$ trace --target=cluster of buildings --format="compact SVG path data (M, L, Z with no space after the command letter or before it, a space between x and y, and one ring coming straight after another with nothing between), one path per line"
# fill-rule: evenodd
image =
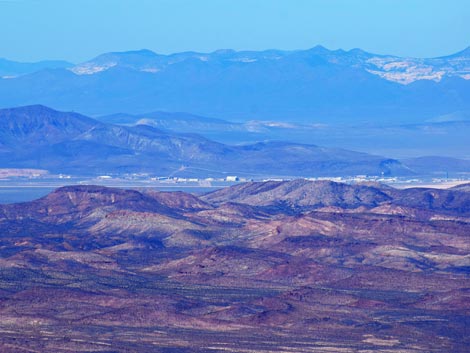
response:
M53 175L44 170L25 169L21 170L13 169L0 169L0 180L15 182L30 180L29 182L33 182L60 184L101 184L113 186L126 186L131 185L173 187L177 185L181 185L205 187L220 187L236 183L240 183L252 181L286 181L301 178L312 181L321 180L327 180L346 183L374 182L406 187L412 186L469 182L469 178L454 179L444 178L433 178L429 177L425 179L415 178L393 177L363 175L331 177L264 177L252 178L242 177L235 175L228 175L220 177L207 177L203 178L193 177L169 176L154 176L148 173L130 173L121 175L113 174L105 174L93 177L87 176L75 176L63 174Z

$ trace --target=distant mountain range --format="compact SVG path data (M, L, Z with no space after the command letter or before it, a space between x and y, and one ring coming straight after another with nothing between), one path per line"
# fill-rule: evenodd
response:
M304 123L365 121L384 122L421 122L445 115L458 114L468 119L470 108L470 48L450 56L428 59L404 58L388 55L378 55L355 49L349 51L331 50L318 46L308 50L288 51L272 50L256 52L221 50L209 54L189 52L167 55L160 55L148 50L103 54L89 61L71 67L54 65L39 71L3 69L3 76L9 76L0 80L0 106L4 107L39 103L66 110L76 110L95 116L119 112L139 114L151 111L184 111L199 115L240 121L259 120L291 121Z
M0 162L3 167L16 168L38 168L60 173L66 172L82 175L87 174L110 173L147 172L163 176L171 175L218 176L229 174L249 176L261 175L292 176L351 175L361 174L388 175L400 175L410 173L409 169L396 160L368 154L333 148L325 148L312 145L284 142L262 142L244 145L227 145L209 140L196 134L183 134L157 129L147 125L123 126L104 123L76 113L62 113L40 105L0 110Z
M57 69L59 68L64 69L69 68L69 69L74 67L74 64L65 61L55 60L57 61L52 60L29 63L12 61L0 57L0 77L4 79L12 78L23 75L34 73L34 72L46 69Z
M187 113L159 111L133 115L120 113L96 117L98 121L122 125L147 125L157 128L182 133L196 133L215 141L231 144L243 144L264 141L281 140L306 144L316 144L328 147L334 147L361 151L369 153L386 155L393 158L406 159L427 156L435 156L468 159L470 155L470 146L467 142L470 135L470 120L466 120L465 114L461 113L440 116L433 121L429 121L418 123L386 123L374 122L362 123L358 122L342 123L294 123L278 121L270 121L254 120L243 122L236 122L219 119L209 118ZM440 162L439 166L445 167ZM470 167L465 170L470 171Z
M200 177L234 175L251 177L296 176L348 176L361 174L393 176L416 175L434 175L445 178L446 173L470 173L470 161L446 157L423 157L400 160L345 149L282 141L271 141L241 144L226 144L214 141L193 133L179 133L171 130L152 127L147 124L125 125L109 124L74 112L60 112L41 105L30 106L0 110L0 165L4 168L26 168L45 169L55 173L70 173L76 175L116 174L144 172L162 176L187 176ZM216 119L205 119L190 115L156 114L161 118L168 116L170 125L173 118L180 123L194 119L194 124L230 124ZM247 126L234 124L234 129ZM123 115L117 115L112 118L118 120Z
M439 81L446 76L455 76L470 80L470 47L452 55L434 58L419 58L399 57L391 55L381 55L369 53L359 49L353 49L349 51L339 50L330 50L320 45L307 50L285 51L278 50L256 51L248 51L220 50L210 53L186 52L168 55L160 55L149 50L107 53L75 66L70 70L79 75L91 75L108 70L114 67L128 68L137 71L155 73L163 71L174 65L190 61L199 61L211 63L215 62L228 64L233 63L243 63L247 64L260 62L267 63L274 61L304 59L315 65L331 64L343 66L362 68L373 74L390 81L406 84L419 80L428 80Z

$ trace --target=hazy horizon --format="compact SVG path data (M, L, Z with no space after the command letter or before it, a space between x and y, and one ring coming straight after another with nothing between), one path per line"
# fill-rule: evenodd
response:
M369 51L359 47L353 47L348 49L340 48L331 48L321 44L317 44L304 48L291 49L277 48L267 48L254 50L246 49L220 48L208 51L187 50L176 52L164 53L142 47L143 48L122 49L124 50L102 52L80 61L72 61L61 58L51 58L45 57L38 60L24 61L13 60L8 57L0 57L2 59L22 63L32 63L48 61L64 61L74 65L77 65L87 61L92 60L100 55L114 53L128 53L135 52L150 51L158 55L170 56L172 55L184 53L190 53L211 54L220 51L225 51L223 50L238 52L262 52L276 50L287 52L306 51L318 47L322 47L330 51L342 51L347 52L358 49L368 53L376 55L391 56L419 59L432 59L450 56L466 50L470 48L470 45L453 52L446 53L440 56L426 57L401 56L390 52L389 53L385 53Z
M342 0L334 1L297 1L294 6L286 1L219 1L207 0L195 2L182 0L170 1L155 1L103 0L99 2L87 0L82 1L34 0L2 0L0 4L0 30L8 35L0 42L0 57L25 62L45 60L65 60L76 63L92 58L102 53L135 50L145 48L161 54L167 54L187 51L210 52L218 49L251 50L257 51L269 49L302 50L319 44L333 50L359 48L372 53L411 57L429 58L448 55L462 50L470 45L470 8L464 0L448 1L444 7L440 1L414 0L400 3L395 1L363 1L359 3Z

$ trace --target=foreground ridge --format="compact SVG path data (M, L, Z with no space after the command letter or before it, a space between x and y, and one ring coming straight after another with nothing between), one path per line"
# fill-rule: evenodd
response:
M12 352L38 351L115 352L326 352L465 352L470 342L467 334L470 317L470 194L466 185L444 190L420 188L400 190L379 184L345 184L328 181L299 180L244 183L203 195L174 192L139 191L97 186L69 186L61 188L40 199L30 202L0 206L0 301L0 350Z

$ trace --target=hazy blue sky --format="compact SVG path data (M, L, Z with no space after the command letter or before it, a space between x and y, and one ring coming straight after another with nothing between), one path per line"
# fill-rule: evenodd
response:
M25 61L45 59L64 59L75 62L83 61L104 52L147 48L160 53L167 53L192 50L197 51L211 51L219 48L248 49L256 50L272 48L285 49L304 49L320 44L330 49L359 47L368 51L408 56L430 57L449 54L461 50L470 45L470 0L241 0L0 0L0 57Z

